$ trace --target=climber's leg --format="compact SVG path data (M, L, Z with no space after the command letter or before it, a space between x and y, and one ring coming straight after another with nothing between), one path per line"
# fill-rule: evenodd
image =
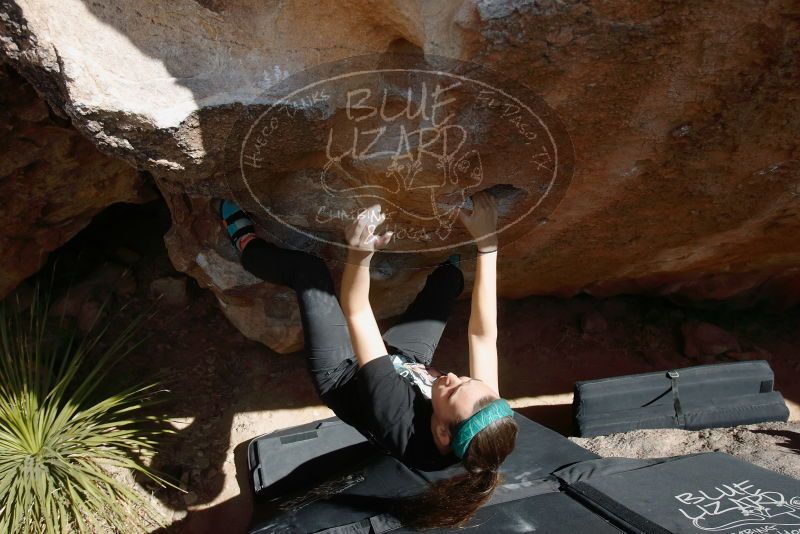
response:
M464 288L463 274L456 263L448 260L437 267L427 278L425 286L406 310L397 323L384 333L383 338L387 345L427 365L431 363L434 352L443 332L453 304Z
M331 391L348 380L357 369L347 324L335 293L334 286L329 270L323 260L305 252L280 248L255 236L253 223L236 203L230 200L212 201L213 209L222 219L233 244L241 253L241 262L244 268L262 280L272 283L291 287L295 290L299 306L305 344L307 366L317 392L324 402Z
M357 369L346 320L336 295L332 278L327 266L322 259L304 252L281 248L256 237L246 244L242 252L241 261L245 269L265 281L291 287L295 290L300 310L305 346L307 366L318 393L324 401L329 392L349 379Z

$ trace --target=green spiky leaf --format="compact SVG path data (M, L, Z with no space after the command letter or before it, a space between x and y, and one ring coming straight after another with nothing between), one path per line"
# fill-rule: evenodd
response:
M64 328L63 316L56 327L48 323L48 306L37 288L30 310L19 312L7 302L0 303L0 532L35 534L47 532L93 532L113 530L120 532L147 532L154 525L162 525L162 519L153 506L137 491L113 475L114 470L122 469L143 475L161 485L171 485L144 464L141 459L154 451L160 437L167 433L163 426L153 425L154 417L145 415L142 409L157 401L158 384L137 384L110 395L98 395L99 386L107 382L110 369L134 348L133 337L144 315L133 321L115 339L107 340L107 325L80 339L73 328ZM87 358L102 340L109 342L90 363Z

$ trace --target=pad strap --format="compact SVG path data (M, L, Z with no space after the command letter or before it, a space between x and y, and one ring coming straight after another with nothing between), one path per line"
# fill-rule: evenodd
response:
M685 420L680 400L678 383L679 373L677 370L672 370L667 372L667 375L670 380L674 408L676 421L679 428L685 428Z

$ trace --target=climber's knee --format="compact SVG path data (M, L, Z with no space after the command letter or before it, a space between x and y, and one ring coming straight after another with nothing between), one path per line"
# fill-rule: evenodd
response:
M332 279L330 271L325 261L318 257L304 252L300 260L295 264L296 271L295 276L305 281L315 281L325 284L332 283Z
M428 283L436 284L438 289L446 290L446 293L453 298L457 298L464 289L464 279L463 272L456 266L449 263L445 263L438 266L429 276Z

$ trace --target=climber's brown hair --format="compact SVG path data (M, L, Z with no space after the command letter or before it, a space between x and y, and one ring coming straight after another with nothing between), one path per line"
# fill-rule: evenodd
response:
M462 460L466 473L433 483L427 491L401 500L395 513L404 525L419 529L461 526L490 498L500 481L499 467L514 448L518 431L518 425L512 418L504 417L489 424L472 439ZM476 402L472 412L476 412L497 399L487 395ZM450 426L451 436L455 436L456 427L460 421Z

